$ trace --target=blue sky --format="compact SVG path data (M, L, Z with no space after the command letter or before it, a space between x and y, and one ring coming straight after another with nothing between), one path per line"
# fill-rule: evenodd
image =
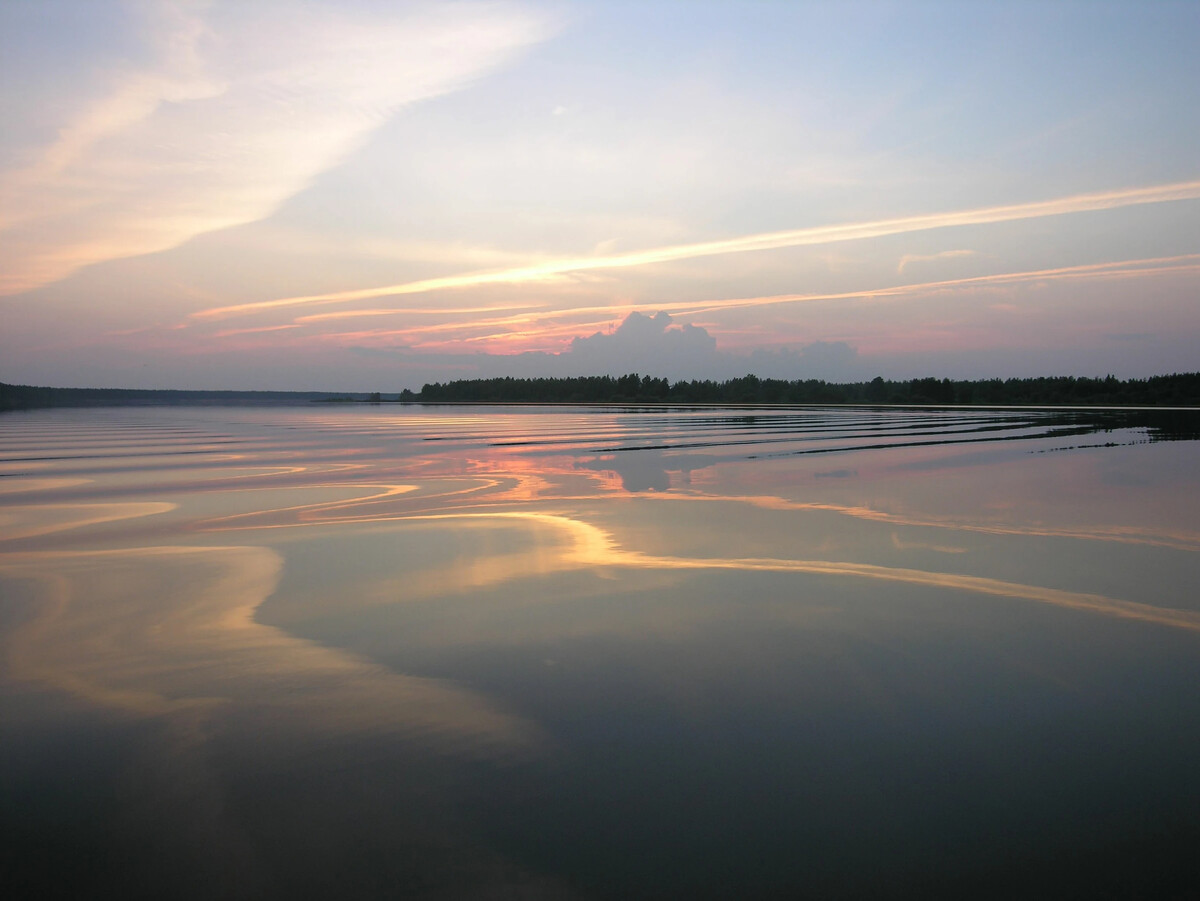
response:
M1200 368L1200 3L555 3L46 2L0 4L0 112L7 122L0 148L0 381L59 385L386 390L456 377L637 371L677 378L744 374L829 378L1066 374L1139 376Z

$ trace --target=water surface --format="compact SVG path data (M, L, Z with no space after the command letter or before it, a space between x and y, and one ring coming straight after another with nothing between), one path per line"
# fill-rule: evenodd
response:
M350 408L54 410L0 418L0 784L3 869L21 892L119 890L128 896L502 898L1036 896L1157 895L1200 888L1193 850L1200 839L1200 475L1197 412L834 409L780 410L354 406Z

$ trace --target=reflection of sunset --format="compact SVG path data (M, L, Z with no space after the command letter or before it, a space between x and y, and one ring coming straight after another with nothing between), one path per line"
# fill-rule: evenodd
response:
M962 451L891 446L907 436L953 437L989 426L979 413L891 418L860 411L818 421L810 412L728 417L710 411L642 414L380 410L289 412L274 439L233 426L225 437L188 432L149 441L102 431L94 458L86 441L56 461L35 460L4 485L0 539L71 541L64 550L13 552L0 556L1 575L36 586L36 614L13 637L14 672L108 706L155 715L236 703L292 710L284 686L304 687L305 705L333 728L358 729L386 719L398 729L526 744L534 732L468 691L386 671L258 622L259 611L297 561L288 554L317 555L340 587L332 597L298 586L272 601L282 622L346 611L508 596L563 578L603 577L614 597L649 578L678 584L718 572L736 574L749 585L763 574L933 589L951 600L998 598L1191 631L1200 630L1200 612L987 572L1046 540L1064 540L1079 560L1094 560L1097 546L1133 556L1150 548L1186 556L1200 548L1200 535L1185 528L1102 520L1086 527L1020 518L1029 505L1011 494L972 516L939 507L920 487L867 504L856 490L873 459L936 464ZM780 464L740 462L736 454L795 448L845 451L865 444L854 466L816 472L848 476L775 485ZM112 550L88 546L107 535L136 535L143 546ZM11 454L36 458L49 436L13 444ZM1038 422L1017 417L995 431L1038 432ZM1071 461L1053 456L1043 464L1069 467ZM172 455L173 448L187 449L186 466ZM594 627L616 628L601 616Z
M574 494L566 482L586 480L598 491L625 493L614 463L594 465L594 471L581 470L576 458L564 456L523 457L498 447L492 455L465 459L468 468L479 473L504 473L502 478L427 480L408 485L373 485L356 481L353 487L326 485L325 490L353 491L353 497L236 514L204 522L200 528L222 531L231 528L257 528L268 524L297 525L309 522L385 522L408 517L429 509L491 507L545 500L589 500L594 493ZM1050 537L1195 550L1200 547L1200 533L1180 530L1098 525L1086 528L947 517L890 512L867 506L797 501L777 496L710 494L695 486L684 492L640 494L639 498L673 504L738 502L768 510L829 513L884 524L1035 538ZM505 442L519 447L522 443L519 436L509 436Z
M426 594L432 585L439 592L477 589L511 579L578 569L725 570L846 576L903 583L1032 601L1080 611L1200 631L1200 613L1166 609L1106 597L980 577L865 564L821 560L690 558L649 555L621 548L612 534L587 523L561 514L538 512L498 512L492 513L424 515L404 518L404 522L414 524L506 525L524 530L534 536L534 551L497 557L477 557L446 570L440 577L430 573L417 574L416 581ZM549 549L538 534L547 525L559 534Z
M0 509L0 542L29 538L163 513L174 509L174 504L158 502L140 503L76 504L44 504L33 506L11 506Z
M155 547L122 551L0 555L0 576L32 580L39 588L37 614L12 637L9 657L14 675L58 688L105 707L148 717L232 704L269 707L273 716L318 717L324 729L351 731L387 729L470 747L470 740L518 748L528 745L534 735L526 725L491 709L482 698L435 681L401 676L255 622L254 611L275 588L282 561L274 551L258 547Z

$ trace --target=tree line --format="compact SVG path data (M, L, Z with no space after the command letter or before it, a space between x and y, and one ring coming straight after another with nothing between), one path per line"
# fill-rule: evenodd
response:
M61 388L19 385L0 383L0 411L57 407L194 406L239 406L305 404L311 402L360 402L368 399L368 394L336 394L329 392L245 391L172 390L91 388Z
M735 405L774 404L794 405L825 404L1080 406L1200 406L1200 373L1171 374L1141 379L1058 377L964 380L937 379L887 380L879 377L867 382L835 383L817 379L801 380L762 379L752 375L722 381L706 380L676 381L633 373L625 375L552 378L487 378L425 384L418 393L407 389L389 397L378 391L358 393L249 391L198 391L55 388L0 384L0 411L46 407L170 405L265 405L319 403L407 403L712 404Z
M705 380L675 381L632 373L618 377L602 376L556 378L495 378L426 383L418 393L405 389L395 400L416 403L617 403L740 404L908 404L1176 406L1200 406L1200 373L1186 373L1122 380L1111 375L1101 378L1053 377L970 380L939 379L932 377L896 381L878 377L868 382L832 383L817 379L799 380L763 379L752 375L721 381Z

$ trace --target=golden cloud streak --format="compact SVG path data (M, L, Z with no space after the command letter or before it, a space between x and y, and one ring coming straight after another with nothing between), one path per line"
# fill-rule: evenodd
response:
M232 337L249 334L254 334L287 330L293 329L299 327L297 324L280 324L282 325L267 326L250 328L225 330L215 333L212 337L221 338Z
M981 276L833 293L791 294L695 301L668 302L654 305L656 311L685 314L718 312L723 310L821 301L897 297L946 290L1045 281L1130 278L1153 274L1200 272L1200 253L1179 256L1121 261ZM614 317L633 311L636 307L622 303L525 312L508 316L477 319L467 323L440 323L385 330L332 333L322 337L346 340L363 340L386 337L416 341L426 336L468 333L456 341L476 343L492 340L509 340L514 333L505 329L518 328L517 336L524 338L547 338L562 335L576 336L578 329L604 325ZM573 321L555 328L538 330L531 327L565 320ZM310 322L318 317L302 317L295 322ZM329 318L338 318L343 314L331 314Z
M667 304L661 308L671 311L673 306L683 308L692 313L716 311L740 307L773 305L799 302L901 296L948 289L1018 283L1032 281L1049 281L1137 277L1141 275L1200 271L1200 253L1170 257L1141 259L970 277L847 292L820 294L794 294L720 300L697 304L691 303Z
M634 267L718 255L825 244L943 228L989 224L1200 198L1200 180L1145 187L1090 193L1042 201L790 230L603 256L564 259L496 271L441 277L379 287L285 298L209 309L191 314L194 319L217 319L280 308L321 303L339 303L492 284L535 282L577 272Z
M517 305L503 304L499 305L445 308L416 307L412 308L391 308L339 311L309 315L296 318L293 323L303 325L338 319L406 315L435 315L439 316L462 315L472 315L484 313L527 311L544 308L546 304L525 303Z

